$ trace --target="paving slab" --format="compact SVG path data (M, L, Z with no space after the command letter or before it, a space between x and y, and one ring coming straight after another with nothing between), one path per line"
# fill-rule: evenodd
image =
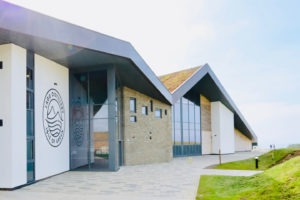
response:
M250 176L261 172L259 171L237 170L226 170L204 169L208 166L219 163L218 155L206 155L204 156L199 156L176 158L168 163L153 164L149 165L129 166L125 166L116 172L86 172L70 171L38 182L14 191L0 191L0 200L76 200L80 200L84 199L93 200L105 199L110 200L118 199L127 200L143 199L148 200L152 199L162 200L171 199L186 200L195 199L200 176L206 174L213 175ZM222 162L226 162L255 157L263 153L262 151L253 151L251 152L245 152L227 155L222 155Z

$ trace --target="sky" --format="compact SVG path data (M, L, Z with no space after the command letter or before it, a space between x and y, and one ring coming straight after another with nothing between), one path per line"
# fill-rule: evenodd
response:
M90 0L78 1L56 0L47 1L35 0L6 0L11 2L56 18L130 42L154 72L160 75L208 63L217 76L256 134L260 147L267 147L271 144L281 147L300 142L300 1L296 0L169 0L125 0Z

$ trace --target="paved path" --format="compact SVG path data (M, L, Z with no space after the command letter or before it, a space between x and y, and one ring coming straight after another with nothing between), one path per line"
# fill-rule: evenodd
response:
M54 199L61 200L97 200L108 199L137 200L144 199L148 200L172 199L185 200L195 199L198 184L200 175L207 174L229 175L236 176L249 176L258 173L257 171L225 170L203 169L206 167L218 163L218 156L208 155L204 156L177 158L168 163L147 165L122 167L118 172L76 172L72 171L47 179L26 187L13 191L0 191L0 200L50 200ZM262 154L259 152L245 152L235 154L222 156L222 160L225 162L244 159Z

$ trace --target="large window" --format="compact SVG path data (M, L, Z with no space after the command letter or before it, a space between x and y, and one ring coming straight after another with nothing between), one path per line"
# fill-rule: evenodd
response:
M179 101L174 104L173 109L173 132L174 152L173 152L175 156L184 155L198 155L201 153L201 149L200 144L201 144L200 113L200 107L199 102L195 103L185 98L181 98Z

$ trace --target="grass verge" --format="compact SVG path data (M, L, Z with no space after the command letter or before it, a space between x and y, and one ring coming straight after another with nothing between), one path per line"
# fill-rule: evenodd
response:
M261 200L278 199L282 200L289 199L300 199L300 156L288 160L288 161L273 167L260 174L249 177L214 176L208 175L201 176L197 194L196 199L199 200L233 200L237 199L242 200L255 200L259 199Z
M278 163L288 155L290 154L294 154L296 152L300 150L300 149L290 148L283 148L285 149L281 149L273 150L267 153L260 156L259 157L259 168L257 169L255 167L255 162L254 158L238 161L225 163L214 167L216 169L229 169L246 170L265 170L277 164Z

